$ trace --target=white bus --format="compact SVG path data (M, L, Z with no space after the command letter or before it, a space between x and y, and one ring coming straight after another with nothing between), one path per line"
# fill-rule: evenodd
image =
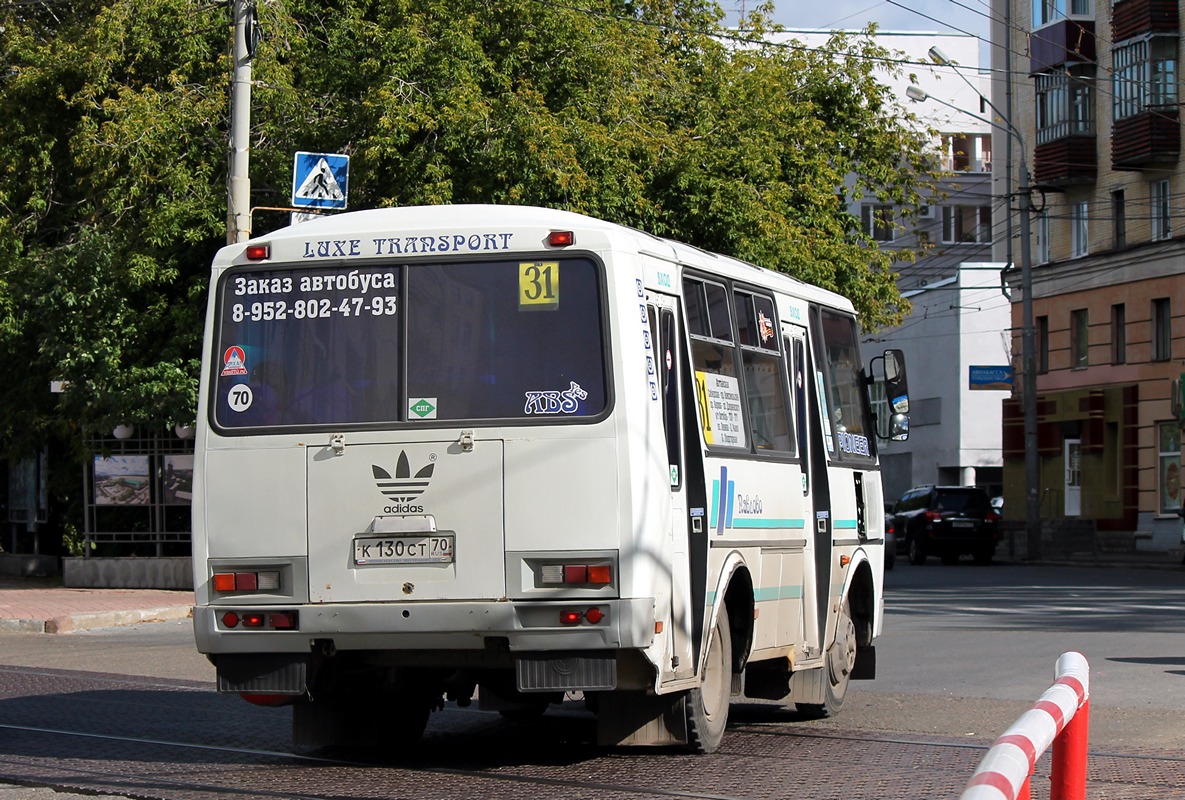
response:
M603 744L677 744L704 753L719 746L734 695L780 700L816 716L840 710L850 678L872 677L883 613L884 509L869 377L860 362L854 307L841 296L746 263L581 215L528 207L448 206L351 212L291 227L221 250L214 261L204 349L194 481L195 644L216 665L218 688L259 703L292 704L297 746L407 743L419 738L432 711L448 700L524 717L582 692ZM903 439L908 427L904 366L896 350L875 359L893 413L879 414L883 435Z

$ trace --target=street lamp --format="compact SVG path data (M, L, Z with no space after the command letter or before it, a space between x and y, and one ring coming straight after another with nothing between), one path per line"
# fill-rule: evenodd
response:
M963 114L985 122L1016 138L1021 152L1018 190L1015 196L1020 200L1020 229L1022 308L1022 402L1024 421L1025 479L1026 487L1026 529L1027 559L1034 560L1040 559L1042 546L1041 537L1039 481L1039 466L1037 446L1037 414L1036 369L1032 296L1032 275L1030 233L1031 190L1025 141L1021 134L1003 114L984 98L999 117L999 121L979 116L929 94L918 86L910 85L906 92L909 99L916 102L924 102L929 99ZM936 46L929 50L929 57L940 65L948 66L952 64ZM970 85L965 76L958 73Z

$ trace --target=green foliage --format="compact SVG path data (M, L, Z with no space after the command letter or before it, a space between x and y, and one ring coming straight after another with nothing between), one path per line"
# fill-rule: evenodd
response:
M286 206L294 150L351 153L351 207L480 202L556 206L599 216L753 261L844 293L853 299L869 329L900 320L904 306L895 288L892 255L878 249L846 210L846 199L866 196L912 208L929 178L912 122L877 79L888 54L867 36L836 36L825 51L760 44L770 25L764 8L745 19L746 43L724 27L719 6L703 0L590 0L576 6L525 0L288 0L258 4L264 37L253 66L251 171L254 206ZM13 4L0 8L0 101L9 112L0 146L0 362L10 379L0 386L0 447L13 455L32 451L43 437L107 432L118 422L169 423L194 419L207 263L225 236L230 14L226 5L185 0L82 0L69 4ZM256 211L257 232L286 224L286 216ZM68 393L49 395L49 380L69 380Z

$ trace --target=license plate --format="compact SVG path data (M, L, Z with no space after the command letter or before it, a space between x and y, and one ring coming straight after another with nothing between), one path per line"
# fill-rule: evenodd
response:
M432 534L426 535L391 536L359 538L354 540L354 561L355 565L412 564L423 564L452 563L454 559L454 536L450 534Z
M959 520L955 520L951 522L952 527L959 528L971 528L975 527L975 523L973 521Z

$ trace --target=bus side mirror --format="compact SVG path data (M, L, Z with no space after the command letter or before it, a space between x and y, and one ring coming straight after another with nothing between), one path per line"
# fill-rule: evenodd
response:
M888 431L878 430L878 436L895 441L905 441L909 436L909 408L908 385L904 352L898 349L885 350L882 356L872 360L870 367L874 380L879 379L883 380L888 411ZM878 366L881 374L877 376Z

